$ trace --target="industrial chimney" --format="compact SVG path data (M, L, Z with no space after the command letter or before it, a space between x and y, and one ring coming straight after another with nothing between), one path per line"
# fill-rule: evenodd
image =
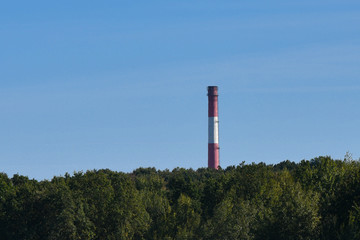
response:
M218 132L219 132L218 109L218 87L216 86L208 86L207 91L208 89L208 166L209 168L218 169L219 165L219 136Z

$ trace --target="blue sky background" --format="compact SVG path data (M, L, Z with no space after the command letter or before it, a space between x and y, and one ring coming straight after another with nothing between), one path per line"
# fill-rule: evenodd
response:
M41 180L82 170L108 168L112 170L128 172L139 167L155 167L159 169L182 167L194 169L207 166L207 108L206 85L219 85L220 161L222 167L261 161L272 164L288 159L296 162L322 155L328 155L341 160L349 150L355 159L360 156L360 107L360 1L309 1L259 1L81 1L74 1L3 1L0 6L0 170L10 175L17 173Z

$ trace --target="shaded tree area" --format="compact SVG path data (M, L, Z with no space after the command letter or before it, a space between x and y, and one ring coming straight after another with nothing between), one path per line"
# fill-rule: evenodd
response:
M107 169L67 174L62 177L55 177L50 181L37 181L16 174L11 178L0 172L0 239L205 239L246 239L261 240L360 239L360 163L349 158L342 160L334 160L329 157L319 157L311 160L304 160L299 163L285 161L275 165L257 164L241 164L217 170L202 168L196 170L179 168L161 171L154 168L140 168L130 173L115 172Z

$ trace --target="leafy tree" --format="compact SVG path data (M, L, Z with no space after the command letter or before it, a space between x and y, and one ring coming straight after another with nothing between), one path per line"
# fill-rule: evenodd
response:
M261 198L266 198L270 201L263 201L265 204L268 203L260 216L260 225L258 229L257 239L283 239L292 240L290 239L306 240L317 239L319 232L319 228L320 218L318 212L318 207L319 195L310 190L304 191L299 183L294 182L289 172L285 171L278 176L278 179L273 186L272 190L269 195L261 196Z
M108 175L114 190L114 196L110 204L111 208L108 211L109 216L106 222L111 233L114 232L113 239L144 239L144 235L147 231L150 225L150 219L145 207L142 203L141 195L139 193L136 189L133 181L126 175L122 173L112 173ZM106 237L109 238L109 233Z
M238 203L234 204L232 200L228 199L224 199L216 208L214 212L214 217L206 223L204 234L206 239L215 239L230 240L241 239L246 240L255 239L252 232L256 219L256 209L247 201L239 201Z
M161 176L152 171L145 174L137 175L135 182L137 187L140 191L142 202L151 220L150 226L147 231L145 235L145 239L165 239L168 237L169 231L168 223L170 219L171 207L166 195L167 194L165 181Z
M198 208L197 210L197 204L194 204L194 201L190 197L185 195L186 194L181 194L175 206L172 210L172 218L171 222L173 229L172 236L176 239L194 239L198 230L200 223L200 213Z
M11 181L5 173L0 173L0 239L5 239L12 235L8 232L10 227L10 220L13 213L12 212L12 206L11 208L12 203L14 203L16 197L15 189Z

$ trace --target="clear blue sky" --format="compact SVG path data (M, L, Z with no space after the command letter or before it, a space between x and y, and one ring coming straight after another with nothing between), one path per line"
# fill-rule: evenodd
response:
M219 85L220 161L221 167L261 161L271 164L288 159L296 162L322 155L329 155L340 160L349 150L355 159L360 156L360 4L359 0L247 1L88 1L48 1L2 1L0 8L0 169L11 177L15 172L38 180L83 170L107 168L117 171L129 172L139 167L155 167L159 169L182 167L195 169L207 166L207 108L206 85Z

